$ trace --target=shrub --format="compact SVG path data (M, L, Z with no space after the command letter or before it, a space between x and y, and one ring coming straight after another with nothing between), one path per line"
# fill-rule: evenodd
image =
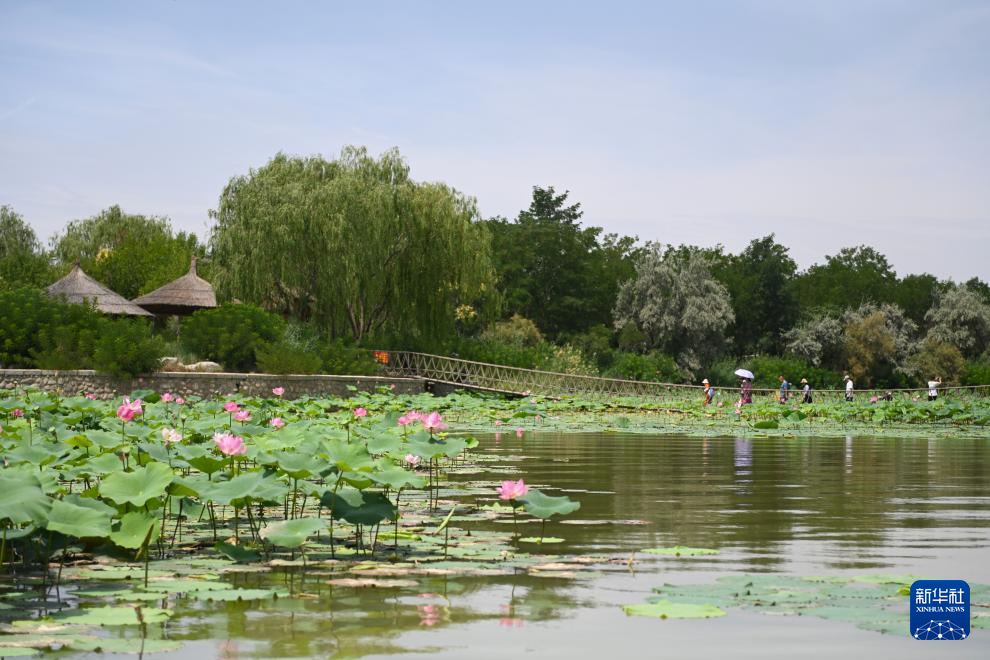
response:
M141 374L157 371L164 351L164 341L152 334L150 324L144 320L134 319L105 319L96 343L92 361L93 367L99 371L122 377L131 377Z
M381 365L375 360L370 351L348 346L343 341L339 340L325 344L321 351L324 373L339 375L375 375L380 371Z
M229 370L252 370L256 364L256 351L259 346L278 341L282 335L285 325L281 318L253 305L243 304L226 304L216 308L199 311L191 315L185 322L182 329L182 342L186 349L204 358L218 362Z
M52 369L89 368L93 344L98 333L102 316L91 307L83 305L74 305L50 298L38 289L23 288L9 291L0 292L0 309L4 310L0 317L0 364L7 367L22 368L54 368Z
M598 370L592 365L587 362L579 349L569 345L553 346L549 354L542 357L538 368L542 370L575 375L585 375L594 376L598 375Z
M682 382L685 377L672 357L657 351L643 354L621 351L616 351L611 366L605 371L604 375L612 378L664 382Z
M985 385L990 384L990 361L979 360L981 361L972 361L967 364L961 379L961 384L966 385Z
M520 347L534 347L543 342L543 338L541 333L534 322L515 313L509 320L495 323L493 327L482 334L482 340L499 342L508 345Z
M256 348L256 359L259 370L265 373L276 374L311 374L320 373L324 361L318 353L290 343L284 340L276 343L262 344Z
M21 289L0 293L0 308L5 312L0 318L0 361L4 366L63 370L92 368L119 376L128 376L155 371L158 367L163 348L162 342L153 336L149 324L142 320L108 318L89 306L73 304L50 298L40 290Z
M706 375L716 387L731 387L737 385L739 378L733 374L737 368L749 369L755 374L754 386L758 388L775 388L779 386L778 376L782 375L797 389L801 378L806 378L814 389L842 389L842 374L810 365L801 358L794 356L757 356L737 360L723 360L712 364Z

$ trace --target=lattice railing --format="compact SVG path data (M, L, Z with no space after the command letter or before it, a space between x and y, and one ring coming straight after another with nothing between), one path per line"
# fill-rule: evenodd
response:
M642 396L665 400L701 396L701 386L608 378L551 372L477 362L457 358L405 351L376 351L374 355L388 375L415 377L470 389L520 395L612 397L623 396ZM990 396L990 386L939 388L940 395ZM843 390L816 390L813 395L820 401L841 400L844 396ZM896 396L924 397L927 393L926 388L889 390ZM718 388L722 400L728 403L734 402L738 396L737 388ZM774 398L779 394L775 389L753 390L754 397ZM857 398L881 396L888 390L863 390L856 393ZM792 390L792 397L800 394Z

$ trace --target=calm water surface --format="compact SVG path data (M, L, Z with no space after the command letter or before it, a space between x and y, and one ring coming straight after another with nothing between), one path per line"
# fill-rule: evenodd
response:
M772 572L799 575L909 574L990 584L990 440L947 440L871 438L789 439L687 438L668 436L530 433L524 438L482 436L479 451L497 457L490 473L455 477L461 481L519 477L551 494L565 493L583 504L571 519L605 524L550 524L546 532L567 539L546 551L627 558L645 548L673 545L719 548L720 556L676 559L637 554L630 566L621 561L570 580L552 577L421 578L417 587L404 589L332 589L312 576L305 588L312 597L263 603L181 604L168 627L170 638L188 641L177 657L385 657L404 652L442 658L539 658L662 657L693 658L838 657L990 657L990 631L981 630L946 650L906 638L861 630L847 623L808 617L779 617L732 610L721 619L678 621L625 616L621 605L641 602L661 583L706 583L725 573ZM286 578L251 574L241 577L243 585ZM493 523L471 523L481 528L505 528ZM633 520L643 524L613 524Z

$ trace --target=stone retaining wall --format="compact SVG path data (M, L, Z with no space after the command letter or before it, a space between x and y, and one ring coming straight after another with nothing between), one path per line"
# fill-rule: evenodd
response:
M207 397L237 393L248 395L271 395L271 389L278 386L285 387L285 398L296 398L304 396L330 396L347 397L354 393L348 386L356 387L358 391L373 391L379 387L391 387L396 393L413 394L424 392L424 381L419 379L363 376L305 375L281 375L246 373L218 373L160 372L132 379L115 377L88 370L55 371L23 369L0 369L0 390L23 388L35 388L48 391L60 390L64 395L91 393L104 400L140 389L150 389L159 392L172 392L178 395Z

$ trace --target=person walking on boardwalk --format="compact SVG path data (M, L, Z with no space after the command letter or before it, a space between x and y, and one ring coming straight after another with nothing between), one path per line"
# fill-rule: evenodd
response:
M752 380L749 378L743 377L741 381L740 400L740 404L752 404Z
M806 404L812 403L812 389L806 378L802 378L800 383L803 387L802 388L803 395L802 402Z
M852 402L854 398L854 385L853 381L847 373L844 377L845 385L845 401Z
M941 377L936 377L927 382L928 388L928 401L936 401L938 396L938 388L942 383Z
M780 386L779 395L779 404L786 404L788 400L789 392L790 388L790 384L782 374L779 377Z
M709 405L713 403L713 399L715 395L715 391L707 378L702 381L704 397L703 405Z

